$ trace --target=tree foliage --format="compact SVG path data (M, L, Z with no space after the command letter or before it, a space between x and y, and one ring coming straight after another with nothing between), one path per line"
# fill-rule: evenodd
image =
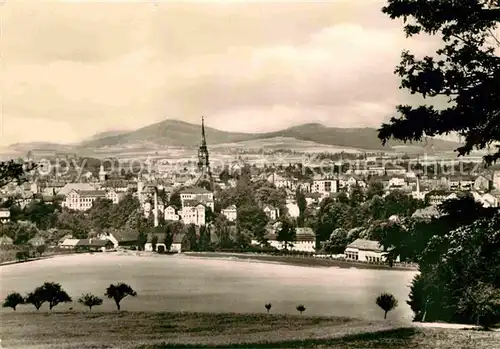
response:
M276 238L282 243L285 250L288 250L288 247L293 247L293 242L295 241L296 237L296 228L293 223L290 220L286 219L281 219L280 222L280 226L278 230Z
M0 162L0 189L7 185L13 182L20 184L26 181L26 177L30 170L32 170L35 166L31 164L24 164L20 162L17 162L13 160L8 161L4 161Z
M81 298L79 298L78 302L90 308L88 309L92 311L92 307L102 305L103 301L103 299L98 297L95 295L88 293L81 295Z
M109 298L114 300L118 311L120 311L121 307L120 308L120 303L123 299L124 298L129 295L134 297L137 296L136 290L135 292L130 285L121 282L115 285L111 284L106 290L105 296Z
M25 304L25 301L21 294L17 293L18 292L14 292L9 294L8 294L5 299L3 305L4 308L10 307L11 308L15 311L17 306L23 304Z
M376 304L383 310L384 310L384 319L388 318L387 317L387 313L392 310L396 308L398 306L398 302L392 294L384 293L379 296L378 296L376 300Z
M433 57L429 56L419 59L407 51L403 52L401 62L395 71L401 78L401 87L413 94L418 94L429 100L428 104L418 106L400 105L396 108L400 116L393 118L379 129L379 138L385 143L393 137L405 141L421 140L425 137L457 132L466 142L457 149L459 155L469 154L474 148L483 149L500 140L498 129L500 121L500 98L498 92L500 80L500 59L498 52L500 42L495 33L500 17L500 2L496 0L469 0L465 1L443 0L388 0L388 4L383 8L383 12L393 19L404 19L404 31L408 37L423 33L440 36L442 45ZM437 108L433 105L436 97L447 98L447 104L442 108ZM494 153L484 157L488 163L500 158L500 148Z

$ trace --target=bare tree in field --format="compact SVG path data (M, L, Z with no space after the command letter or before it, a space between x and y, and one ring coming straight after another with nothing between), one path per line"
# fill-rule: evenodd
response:
M86 293L88 294L83 294L81 298L78 301L79 303L89 307L89 310L92 310L92 307L102 305L103 301L103 299L96 296L92 294Z
M376 300L376 303L380 308L384 310L384 319L388 318L387 317L388 312L394 309L398 306L398 302L394 296L392 294L384 293L385 294L381 294Z
M115 285L111 284L106 290L105 296L106 296L111 299L114 299L118 311L120 311L120 303L122 299L129 295L134 297L138 295L137 294L132 288L132 287L122 282Z
M17 306L25 303L25 301L21 294L17 293L18 292L15 292L8 294L4 301L3 306L5 308L9 307L13 309L15 311Z

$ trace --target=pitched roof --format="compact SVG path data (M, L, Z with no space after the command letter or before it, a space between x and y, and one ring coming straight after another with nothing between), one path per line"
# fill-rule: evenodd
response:
M102 197L106 196L106 191L100 190L78 190L76 191L80 196L87 197Z
M68 238L64 240L61 244L61 245L68 246L76 246L79 242L81 240L77 239L74 239Z
M67 195L73 190L78 190L76 191L83 190L96 190L95 186L89 183L67 183L56 193L59 195Z
M182 233L174 235L173 239L173 243L179 244L182 243L183 240L185 236L185 233Z
M195 206L201 205L205 206L205 205L202 201L198 200L183 200L182 203L184 207L197 207Z
M205 194L212 193L212 192L202 187L187 187L180 190L180 193L185 194Z
M78 247L89 247L87 246L96 247L103 247L107 245L107 244L111 244L113 243L109 240L91 239L80 239L76 245Z
M6 235L2 235L1 237L0 235L0 245L9 245L13 244L13 239Z
M436 217L436 218L441 216L441 214L438 209L434 206L429 206L424 208L416 210L412 215L413 218L429 218Z
M378 241L367 240L363 239L356 239L355 241L348 245L347 244L347 248L356 248L362 250L374 251L379 252L383 252L383 250Z
M308 227L300 227L296 228L296 241L315 241L316 237L316 236L312 228Z

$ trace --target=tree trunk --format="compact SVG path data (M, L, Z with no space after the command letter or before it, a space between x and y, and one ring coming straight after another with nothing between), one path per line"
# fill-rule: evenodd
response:
M120 311L120 304L118 300L115 300L116 306L117 306L117 310Z
M92 306L89 306L89 310L91 311L92 310Z
M387 317L387 313L389 312L385 311L384 318L385 320Z

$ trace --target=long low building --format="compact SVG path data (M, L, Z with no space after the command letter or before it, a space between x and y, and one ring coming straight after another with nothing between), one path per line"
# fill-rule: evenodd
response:
M345 254L346 259L364 262L386 262L386 253L380 245L378 241L367 240L363 239L357 239L346 247L344 254ZM399 255L396 259L396 262L399 262Z

